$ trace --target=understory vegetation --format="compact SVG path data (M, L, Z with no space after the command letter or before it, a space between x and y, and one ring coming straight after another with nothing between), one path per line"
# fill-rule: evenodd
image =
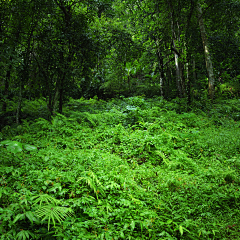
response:
M64 115L57 113L47 121L47 107L43 108L45 100L25 101L22 115L27 117L19 126L3 126L0 135L0 225L1 239L63 239L67 240L82 239L130 239L134 240L155 239L222 239L240 239L240 191L240 141L239 137L240 129L240 103L239 99L221 100L214 104L209 101L192 103L190 110L182 98L167 101L160 97L149 99L142 97L121 98L105 101L95 98L88 100L83 99L75 100L71 99L63 108Z

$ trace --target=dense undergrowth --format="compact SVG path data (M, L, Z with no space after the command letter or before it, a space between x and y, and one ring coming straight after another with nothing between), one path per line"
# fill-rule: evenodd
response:
M30 117L17 127L4 126L0 136L2 142L0 150L1 157L0 180L0 225L1 239L140 239L240 239L240 182L239 178L240 172L240 125L239 120L240 100L223 101L217 104L203 103L196 102L191 111L186 112L185 104L178 99L168 102L159 98L147 100L138 96L120 100L115 99L107 102L95 99L87 100L82 99L69 101L64 110L64 115L57 115L50 121L40 118ZM41 103L29 103L25 110L26 115L39 114Z

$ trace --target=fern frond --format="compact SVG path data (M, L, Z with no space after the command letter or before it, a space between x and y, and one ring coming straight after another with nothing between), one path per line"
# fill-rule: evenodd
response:
M48 231L50 228L51 220L55 228L56 223L56 219L59 223L62 223L66 217L69 217L73 215L73 210L70 208L63 207L52 205L47 205L40 208L35 212L38 217L43 219L41 219L42 222L47 219L48 219Z
M97 196L100 191L104 196L103 188L102 190L101 185L102 185L101 183L97 177L94 173L95 172L90 171L86 171L85 174L89 176L84 177L80 177L77 182L82 181L80 180L84 180L87 185L93 190L96 195Z
M48 204L52 204L57 205L61 202L60 201L54 198L47 194L43 194L36 196L32 197L32 200L34 200L35 198L34 205L38 204L38 205L42 206L42 203Z

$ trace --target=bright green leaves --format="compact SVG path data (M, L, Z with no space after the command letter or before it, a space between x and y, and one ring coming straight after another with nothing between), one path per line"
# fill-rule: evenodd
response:
M93 172L91 171L87 171L89 172L85 172L84 175L86 175L85 177L81 177L78 179L78 183L80 181L85 181L85 183L89 186L91 190L93 190L96 195L97 200L98 199L98 195L99 193L103 195L105 195L104 190L103 192L103 187L100 185L102 185L101 183L98 179L97 175Z
M14 165L5 160L0 167L0 205L1 231L11 234L13 239L36 238L40 233L43 238L59 236L68 239L104 239L113 239L117 236L126 239L199 239L199 235L204 239L216 238L220 239L229 238L238 239L237 227L225 228L237 224L239 217L239 177L240 173L239 142L239 123L224 118L227 109L230 116L234 106L237 113L238 104L236 100L231 102L232 110L223 104L213 105L217 108L208 114L182 113L185 103L178 99L168 102L160 98L146 99L142 97L124 98L120 99L113 99L107 102L95 99L87 100L71 100L66 107L65 116L59 114L50 121L40 119L32 123L26 124L16 130L21 132L21 137L9 137L10 140L1 142L0 152L5 159L11 158L15 160ZM7 152L7 144L20 147L23 151L14 155ZM39 147L38 151L26 153L30 149L22 142L28 142ZM215 115L222 118L220 126ZM13 139L21 142L9 141Z
M23 144L24 149L28 151L36 151L37 149L37 147L29 144Z
M136 70L137 71L135 67L134 68L130 62L127 62L126 64L126 68L125 68L127 76L130 77L131 74L134 74L132 75L136 74Z
M25 149L27 151L36 151L37 149L37 147L32 145L18 142L16 141L7 140L0 142L0 146L2 146L6 145L7 150L10 152L15 154L20 152L24 150Z
M48 231L50 228L51 222L54 226L55 227L56 225L56 221L59 221L57 222L61 223L63 222L65 218L70 217L74 214L73 210L70 208L58 206L63 203L60 201L54 198L47 194L43 194L45 195L41 195L31 198L34 199L34 204L39 206L35 213L41 220L43 223L46 219L48 223Z
M73 215L73 211L70 208L62 207L54 205L49 205L41 207L36 211L36 214L41 220L43 222L46 220L48 220L48 231L50 228L51 222L54 226L55 228L56 224L56 220L57 221L60 223L62 223L66 217L70 217Z
M36 236L30 231L21 229L20 232L18 232L17 236L16 234L17 239L22 240L26 240L30 238L30 236L34 238Z
M14 141L6 140L4 142L3 140L0 144L2 145L6 145L8 147L6 147L8 151L13 153L15 154L22 151L23 149L22 143Z

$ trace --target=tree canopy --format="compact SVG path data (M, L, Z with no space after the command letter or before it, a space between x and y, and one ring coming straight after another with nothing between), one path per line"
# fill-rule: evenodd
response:
M19 102L16 112L16 121L19 122L22 105L22 99L32 99L43 97L46 101L50 115L62 111L63 102L71 97L78 98L83 97L88 98L96 96L105 99L113 97L144 95L148 97L157 96L162 96L168 100L176 97L187 98L189 105L194 98L208 98L212 99L223 96L231 97L239 95L239 79L240 73L238 58L240 49L239 30L239 16L240 2L235 0L227 1L190 0L192 1L160 0L127 1L91 0L80 1L74 0L44 0L28 1L11 0L1 1L0 24L0 45L1 73L0 71L2 113L9 111L9 101Z

